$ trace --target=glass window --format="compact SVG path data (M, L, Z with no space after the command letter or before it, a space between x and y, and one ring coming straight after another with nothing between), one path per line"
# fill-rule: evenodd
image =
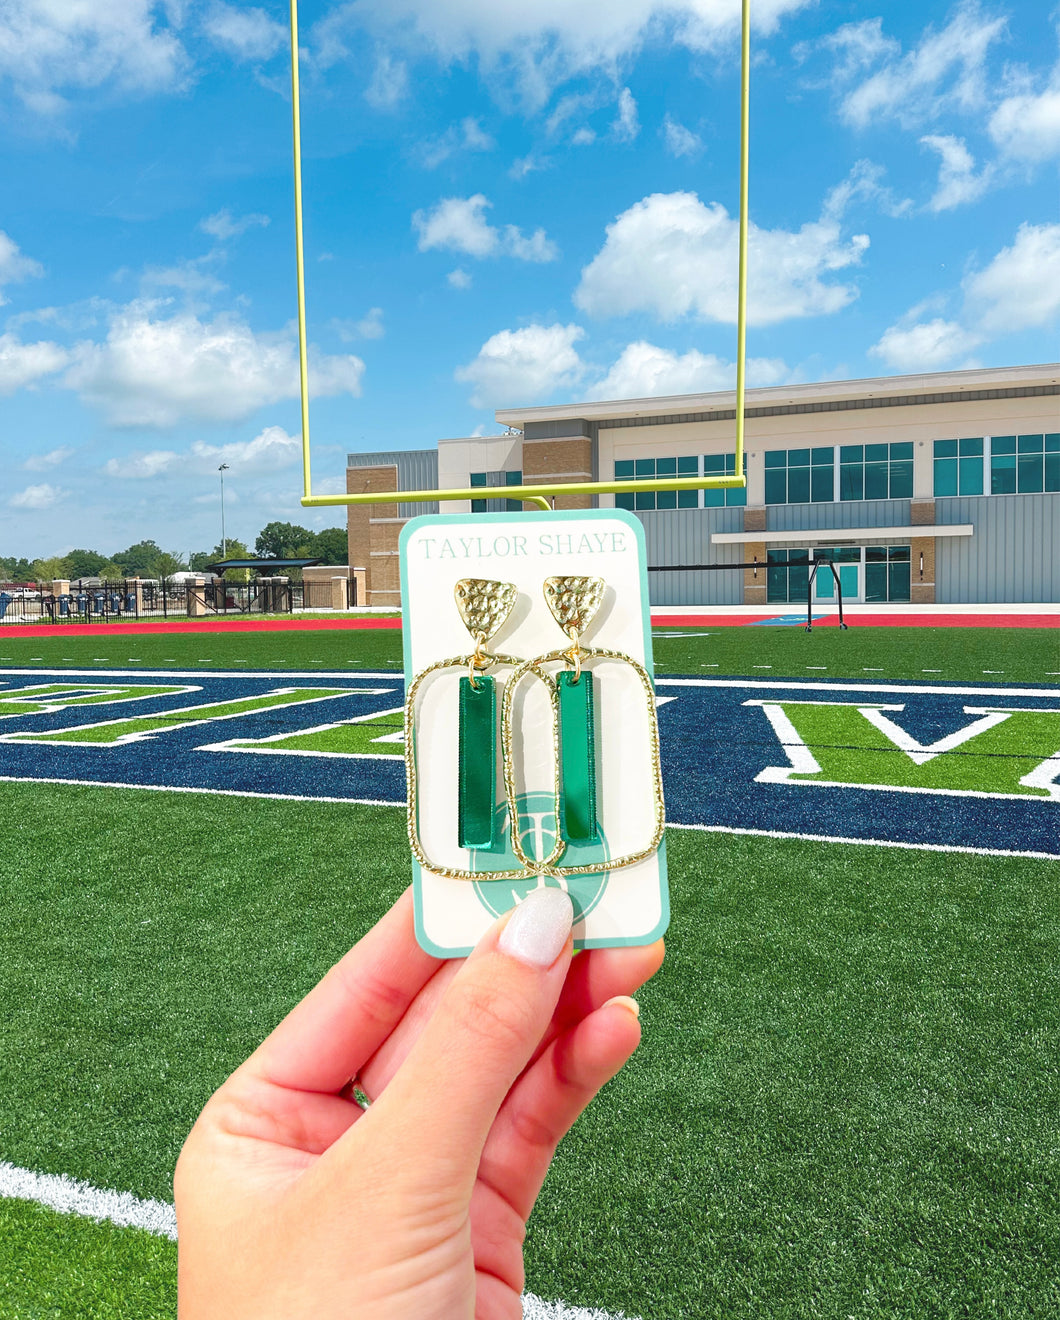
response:
M619 508L629 510L635 510L635 498L633 494L619 493L615 495L615 505Z
M1055 492L1060 491L1060 452L1046 454L1044 464L1044 489L1048 492Z
M866 602L883 602L887 600L887 578L888 572L886 563L866 562L865 571L864 589Z
M635 459L635 473L636 477L641 478L653 477L656 475L654 459Z
M890 462L889 485L889 498L894 499L911 499L913 494L913 464L911 460L907 461Z
M699 505L699 498L700 492L696 490L687 490L677 492L678 502L678 508L697 508Z
M522 484L522 471L507 471L505 474L505 486L516 486ZM512 512L517 511L521 511L524 507L522 500L516 499L509 499L505 501L506 511Z
M1043 449L1044 436L1040 435L1020 435L1018 438L1018 453L1022 454L1027 453L1040 453Z
M865 558L866 564L872 563L885 562L887 558L887 547L876 546L878 547L866 547L865 552Z
M957 496L958 492L958 461L956 457L947 458L937 457L940 442L936 442L935 449L933 491L935 497ZM953 442L955 449L957 442Z
M814 466L811 470L811 502L833 502L834 468L830 460L828 466Z
M1056 434L1046 434L1044 438L1044 446L1045 452L1060 452L1060 433Z
M787 476L785 468L767 468L765 475L765 503L770 504L783 504L787 502Z
M981 457L962 457L958 460L959 478L959 494L964 495L983 495L983 461Z
M1015 453L993 452L991 458L991 494L1007 494L1016 492L1016 458Z
M470 473L470 485L473 487L485 487L487 484L487 472Z
M992 438L991 445L992 455L1015 454L1016 450L1016 436L996 436Z
M1038 493L1043 491L1043 456L1039 453L1020 453L1017 460L1017 488L1020 493Z
M614 466L614 475L616 480L619 479L632 478L634 475L634 462L631 460L616 460Z
M661 458L656 460L655 471L655 475L661 477L676 477L677 473L677 462L676 458Z
M866 463L864 467L864 496L866 500L881 500L888 498L888 463ZM866 449L883 448L875 446L870 446Z
M888 556L891 561L904 561L908 562L910 559L910 547L906 546L893 546L889 548Z
M697 456L684 456L677 459L677 471L679 476L696 476L699 472Z
M912 461L913 457L913 442L898 442L889 445L889 457L892 462L897 461Z
M911 594L910 590L911 574L910 564L906 562L889 562L888 567L888 599L892 601L909 601Z
M765 498L767 504L829 502L834 498L833 485L834 452L831 446L780 451L767 451L765 455ZM743 490L743 499L728 502L746 503L746 494Z
M866 463L883 461L886 462L888 458L888 446L884 444L865 445L865 451L864 460Z
M668 491L660 491L655 493L655 507L661 510L671 510L677 508L677 496L678 492Z
M725 471L725 455L721 454L707 455L703 457L703 475L724 475Z
M959 441L959 453L961 457L979 456L983 456L983 442L982 438L966 438Z
M936 440L934 443L934 457L936 460L945 458L956 457L958 454L958 440Z
M864 461L864 446L842 446L840 449L840 464L856 463L860 463Z
M864 498L864 465L860 462L842 464L840 468L840 500L859 500Z

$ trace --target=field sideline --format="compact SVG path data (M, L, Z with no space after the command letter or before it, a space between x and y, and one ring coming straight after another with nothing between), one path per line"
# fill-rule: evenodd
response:
M665 969L642 993L644 1046L564 1145L528 1230L528 1288L539 1297L654 1320L705 1317L1027 1317L1060 1313L1060 1151L1054 1129L1060 1102L1060 866L1032 858L675 829L667 837L674 914ZM175 1153L206 1096L407 884L403 815L392 807L31 783L0 783L7 825L0 952L5 968L0 1036L0 1162L169 1202ZM659 674L950 684L1055 687L1060 664L1056 636L1043 630L857 630L699 629L655 640ZM175 1246L166 1238L54 1212L24 1200L0 1199L0 1316L147 1320L175 1314ZM304 671L389 671L399 664L399 634L384 632L203 636L1 639L5 689L44 679L12 676L17 669ZM1043 831L1056 830L1056 802L1025 808ZM703 725L699 754L711 758L711 724Z

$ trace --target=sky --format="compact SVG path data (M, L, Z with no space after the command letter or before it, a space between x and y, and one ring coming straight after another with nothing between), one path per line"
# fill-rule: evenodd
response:
M498 433L494 408L718 390L735 383L740 11L737 0L302 0L300 18L305 245L315 494L343 491L346 452L432 447L439 438ZM182 556L220 541L220 463L225 472L226 533L251 543L265 522L291 520L315 529L344 523L344 509L302 509L287 4L202 0L3 0L0 28L0 554L35 558L87 547L109 554L145 537ZM761 386L1055 360L1060 322L1060 11L1034 4L753 0L748 384Z

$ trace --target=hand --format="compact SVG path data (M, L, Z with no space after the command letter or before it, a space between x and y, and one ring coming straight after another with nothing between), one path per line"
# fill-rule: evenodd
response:
M522 1249L526 1223L560 1139L600 1088L620 1069L640 1041L636 1004L626 996L659 969L664 945L590 951L572 960L571 903L562 889L537 889L489 930L467 961L441 962L415 944L410 892L342 959L210 1099L184 1145L174 1177L179 1234L179 1312L181 1320L471 1320L520 1320L524 1279ZM353 1097L351 1078L372 1103L364 1110Z

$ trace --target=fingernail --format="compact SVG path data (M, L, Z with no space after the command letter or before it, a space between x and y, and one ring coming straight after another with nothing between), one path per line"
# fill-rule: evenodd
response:
M606 1002L602 1007L619 1006L630 1012L634 1017L639 1019L640 1015L640 1007L637 1001L631 997L627 996L616 996Z
M534 890L517 906L502 932L498 944L501 951L527 964L541 968L550 967L563 949L573 925L573 906L567 893L561 889L548 887Z

